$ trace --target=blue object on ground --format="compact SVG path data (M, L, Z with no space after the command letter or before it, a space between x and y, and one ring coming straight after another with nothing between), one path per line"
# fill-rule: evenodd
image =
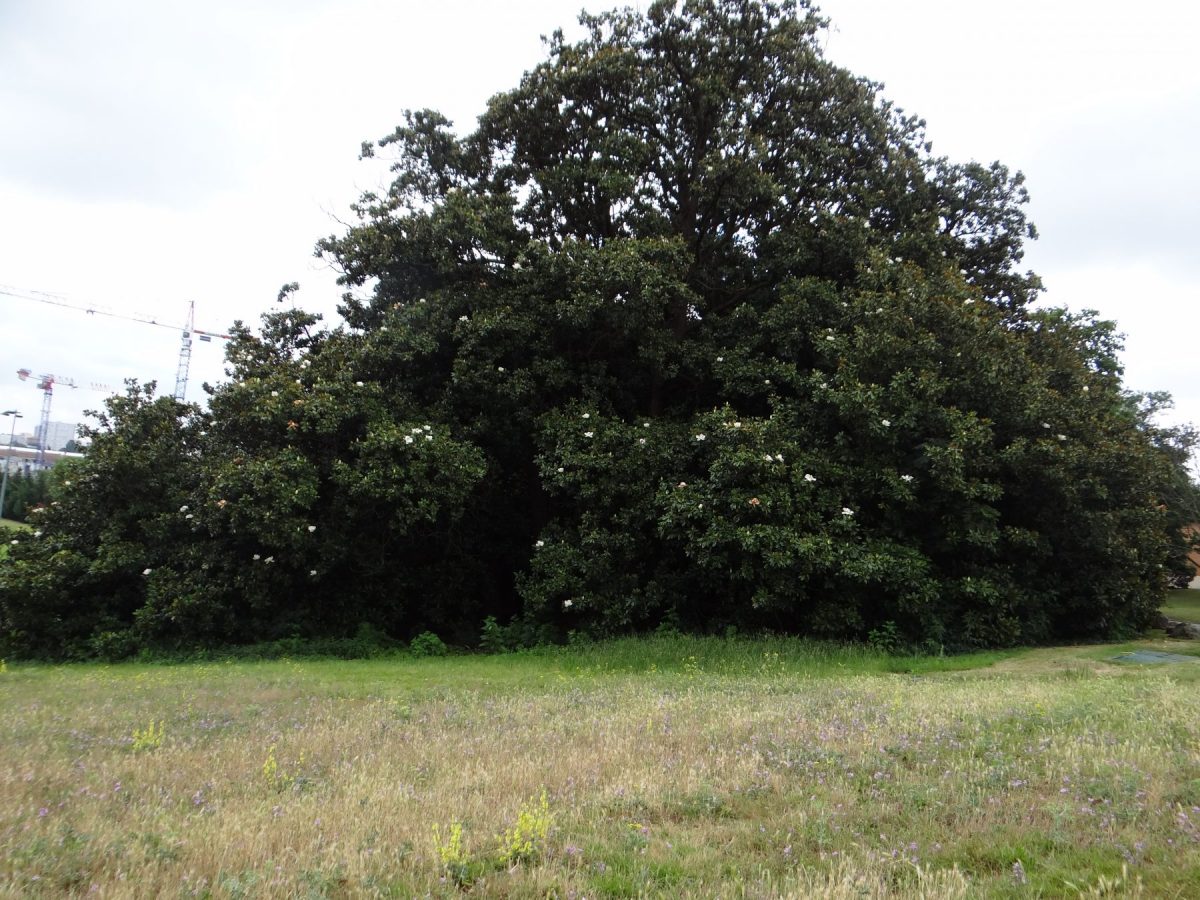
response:
M1200 661L1200 657L1149 650L1136 650L1113 657L1113 661L1125 663L1144 664L1161 664L1170 663L1193 662Z

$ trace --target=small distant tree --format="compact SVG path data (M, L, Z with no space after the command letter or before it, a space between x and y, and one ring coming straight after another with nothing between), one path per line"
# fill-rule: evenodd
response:
M1166 510L1170 552L1166 567L1173 587L1185 587L1197 573L1188 556L1200 547L1200 529L1195 528L1200 521L1200 485L1192 478L1189 465L1200 442L1200 434L1195 427L1186 425L1162 426L1156 422L1156 417L1173 405L1169 394L1162 392L1130 393L1126 395L1130 414L1168 462L1167 474L1160 495Z

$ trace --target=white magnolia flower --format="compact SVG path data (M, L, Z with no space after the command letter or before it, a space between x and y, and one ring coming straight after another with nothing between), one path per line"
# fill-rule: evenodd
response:
M567 599L563 601L563 609L569 609L573 604L573 599Z
M189 510L189 506L185 504L185 505L181 506L179 510L180 513L185 513Z
M564 472L564 468L562 467L558 467L556 471L558 472L556 473L562 473Z
M34 532L34 537L41 537L43 533L43 532L39 530Z
M827 382L823 382L819 384L822 389L826 389L828 388L828 384Z
M422 430L427 431L425 432L430 432L432 429L431 425L427 424L426 424L422 426Z
M309 573L310 577L314 577L318 574L316 569L311 569Z
M356 382L356 386L358 387L362 387L364 386L364 382L360 380Z
M1051 426L1050 423L1044 422L1042 424L1042 428L1048 430L1052 427Z
M64 480L64 485L68 487L73 483L69 480Z
M678 483L677 488L682 489L687 487L687 483L683 481L682 481Z
M973 298L969 298L964 300L964 305L969 305L974 303L974 299Z
M724 361L724 357L723 356L719 356L715 358L717 362L720 363Z
M771 384L771 380L769 379L765 379L763 384L768 386Z
M414 439L411 435L407 435L403 437L406 444L413 444Z
M430 434L426 434L425 436L425 440L430 442L434 439L432 435Z
M189 520L194 518L194 514L189 513L185 515L185 520Z
M914 476L910 474L906 474L901 476L901 480L907 483L914 481Z
M207 436L207 431L199 431L199 436L203 437Z
M742 427L742 423L739 421L734 421L732 426L736 429L740 429Z
M10 543L15 546L19 544L19 540L13 539Z
M460 322L465 322L469 321L469 317L466 315L462 315L458 318Z
M275 390L271 391L271 396L273 397L277 397L279 396L279 392L278 390Z
M854 515L854 511L848 507L843 507L841 513L844 517L849 517Z
M589 439L594 437L594 432L592 431L587 431L585 432L584 433L584 437Z
M585 420L590 418L590 413L583 413L581 417L581 418L585 419Z
M808 483L816 483L816 477L809 473L805 473L804 477L804 481Z
M1057 437L1059 441L1066 441L1068 437L1064 434L1058 434Z
M1086 393L1090 390L1089 386L1085 385L1082 387L1082 391Z
M418 302L422 304L426 303L426 299L422 297L423 298L419 298Z
M150 568L146 568L142 571L143 576L148 576L152 573L152 569Z
M317 530L317 526L315 524L311 524L307 526L308 533L312 533Z
M273 556L269 556L265 558L264 563L266 564L270 564L274 562L274 558Z
M702 441L706 440L706 434L700 433L695 435L695 440Z
M387 332L388 330L387 326L381 326L380 331L383 332Z
M703 509L704 505L703 502L700 502L697 504L699 509Z
M535 546L536 548L540 548L544 547L545 543L544 540L539 540L535 542Z
M836 337L831 334L826 336L826 340L830 342L836 341Z
M498 366L496 370L500 373L504 373L506 368L502 366Z
M261 559L261 555L256 553L253 556L253 560L257 561Z
M647 442L645 438L640 438L639 441L639 445L645 445Z
M775 461L770 453L764 455L764 460L768 462L770 462Z
M882 426L886 427L890 427L890 423L891 424L889 419L884 418L881 421Z
M649 423L648 421L643 423L643 427L646 428L650 428L650 421Z

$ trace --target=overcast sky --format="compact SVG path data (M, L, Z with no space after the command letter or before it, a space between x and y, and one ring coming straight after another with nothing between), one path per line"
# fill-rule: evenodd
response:
M539 36L574 23L580 0L439 0L212 0L203 4L156 0L0 0L0 291L53 293L70 302L181 326L194 300L197 328L223 332L235 318L255 323L284 282L300 281L299 303L332 319L341 289L311 251L316 238L341 230L350 201L387 181L384 167L356 160L361 142L390 133L405 108L436 107L468 129L491 94L512 86L543 54ZM821 7L832 21L825 48L832 61L886 84L886 96L927 119L935 151L959 160L1002 161L1026 174L1040 240L1030 245L1025 262L1045 279L1049 303L1099 311L1126 332L1126 383L1133 390L1168 390L1177 398L1173 421L1200 422L1200 257L1198 246L1200 68L1189 62L1200 23L1200 5L1156 0L1142 3L927 0L827 0ZM174 388L179 331L83 313L0 294L0 408L24 412L18 431L32 431L43 399L32 383L17 380L18 367L75 379L82 387L56 390L52 420L74 421L104 398L89 385L155 378L166 394ZM200 383L223 378L220 344L196 344L187 398L202 399Z

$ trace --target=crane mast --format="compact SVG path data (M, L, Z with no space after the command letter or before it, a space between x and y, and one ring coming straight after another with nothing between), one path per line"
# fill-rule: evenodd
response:
M194 329L194 313L195 305L194 301L189 301L188 318L182 333L181 346L177 370L174 398L177 402L184 402L185 398L192 350L192 333Z

